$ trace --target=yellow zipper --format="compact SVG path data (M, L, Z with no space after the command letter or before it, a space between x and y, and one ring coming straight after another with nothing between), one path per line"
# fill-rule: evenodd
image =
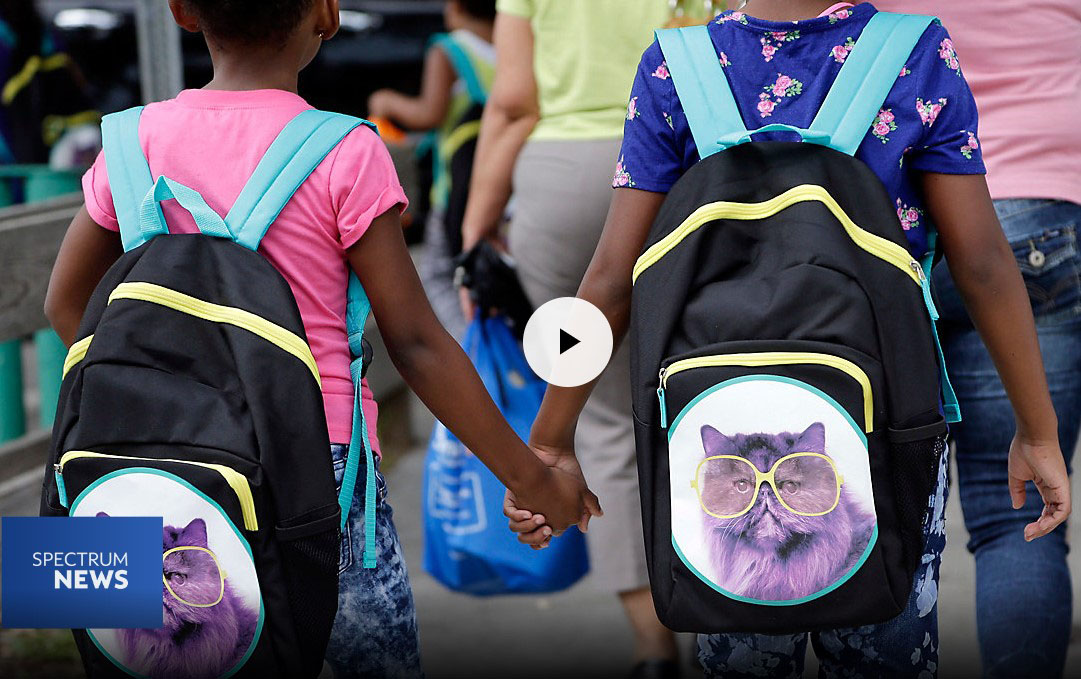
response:
M258 335L299 359L307 366L317 383L321 384L318 368L309 346L300 336L257 315L242 309L214 304L159 285L142 282L129 282L118 285L109 296L109 303L119 299L139 300L158 304L209 321L233 325Z
M144 458L108 454L86 451L69 451L64 454L55 468L58 480L62 479L63 467L74 459L95 458L132 460L142 462L162 462L184 464L198 466L214 470L222 476L235 493L241 505L244 526L247 531L259 531L256 515L253 495L247 478L235 470L225 465L174 459Z
M693 212L682 224L660 241L649 248L640 256L634 267L632 282L636 282L638 278L646 269L655 264L692 233L709 222L720 219L751 220L766 219L800 202L820 202L836 217L852 240L865 251L892 264L903 271L916 283L923 286L924 273L921 266L904 247L869 232L858 226L823 187L815 185L799 185L765 202L754 203L717 202L704 205Z
M865 433L873 432L873 400L872 387L869 377L858 365L846 359L829 354L806 352L761 352L757 353L741 353L700 357L680 360L660 370L658 394L662 413L662 427L667 427L667 416L664 395L668 380L672 375L688 370L705 367L741 366L746 367L811 364L823 365L843 371L857 381L863 389L864 403Z
M89 336L76 342L71 346L63 364L62 377L65 377L72 368L84 359L86 354L93 339L94 335Z

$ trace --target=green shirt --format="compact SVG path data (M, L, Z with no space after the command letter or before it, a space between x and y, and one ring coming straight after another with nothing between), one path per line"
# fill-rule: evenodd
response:
M529 19L534 33L534 69L538 92L541 118L531 137L535 139L595 139L618 138L622 136L630 89L643 51L652 43L654 30L664 26L671 17L668 0L498 0L497 11Z

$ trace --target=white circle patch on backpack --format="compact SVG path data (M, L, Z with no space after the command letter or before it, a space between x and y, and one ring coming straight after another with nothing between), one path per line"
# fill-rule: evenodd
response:
M258 642L263 623L263 610L258 579L250 547L220 506L182 478L156 469L134 468L105 475L82 492L72 505L71 516L163 516L162 583L163 625L160 629L88 629L89 637L110 660L131 675L151 678L222 677L231 675L245 663Z

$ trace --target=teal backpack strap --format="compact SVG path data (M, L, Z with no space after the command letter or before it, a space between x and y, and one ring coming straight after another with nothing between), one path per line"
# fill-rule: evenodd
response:
M102 130L104 154L115 211L118 219L124 251L130 251L159 234L167 233L159 205L155 203L157 218L151 223L144 223L141 218L141 209L144 199L154 188L154 182L147 160L139 142L138 131L143 106L105 116L102 121Z
M962 421L962 416L958 399L948 374L944 352L937 328L939 313L934 303L931 291L931 277L937 246L937 232L929 228L928 239L928 250L921 263L924 274L922 278L923 290L926 305L930 316L933 339L939 363L942 400L944 414L948 423L956 423Z
M471 100L475 103L483 104L487 102L488 93L477 72L471 58L463 47L450 34L439 34L432 39L431 44L443 50L449 59L457 74L464 84Z
M706 25L660 30L656 35L685 113L701 159L723 149L718 142L723 138L740 138L748 133Z
M139 220L142 230L147 233L167 233L167 228L160 206L161 201L174 200L191 214L199 230L205 235L233 240L234 236L224 221L205 201L199 192L185 185L160 175L144 198L140 206Z
M872 17L849 54L811 127L830 134L832 148L853 156L864 139L915 46L935 17L878 12Z
M371 310L370 302L358 278L351 271L349 278L347 310L347 329L352 354L356 357L351 363L350 368L355 394L351 438L339 496L342 518L341 528L344 532L355 489L361 457L359 453L363 450L366 470L365 501L364 505L365 539L363 568L376 568L375 522L376 492L375 461L362 404L362 385L363 359L361 346L364 328Z
M268 149L225 219L228 229L236 235L236 242L256 251L268 229L298 189L334 148L354 129L362 125L375 126L367 121L339 114L309 109L301 113L288 123Z

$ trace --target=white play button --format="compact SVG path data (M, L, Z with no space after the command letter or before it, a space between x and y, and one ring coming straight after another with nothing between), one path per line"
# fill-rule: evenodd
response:
M558 298L543 305L531 316L526 326L523 339L524 350L528 363L535 373L548 383L563 387L575 387L591 382L605 369L611 357L613 346L612 332L606 318L594 305L577 298Z

